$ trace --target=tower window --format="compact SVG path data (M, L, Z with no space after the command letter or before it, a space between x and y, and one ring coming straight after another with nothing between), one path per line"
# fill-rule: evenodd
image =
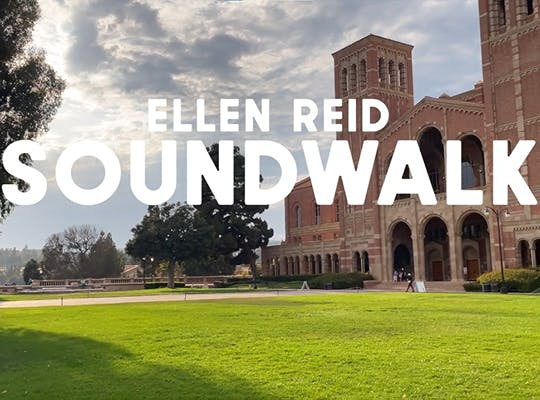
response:
M297 228L300 228L301 226L301 208L300 206L296 206L295 209L295 223Z
M314 207L315 213L315 224L317 225L321 223L321 210L320 205L315 204L315 209Z
M367 68L365 59L362 59L360 63L360 87L361 89L365 89L367 86Z
M352 64L351 68L350 77L351 82L350 83L350 91L352 92L356 92L357 88L357 68L356 64Z
M532 15L534 12L534 0L527 0L527 15Z
M500 27L505 27L506 25L506 0L496 0L498 3L498 7L499 23Z
M341 74L341 92L343 97L347 97L348 95L348 82L347 69L345 68L343 68Z
M401 91L405 91L405 79L406 81L405 74L405 67L403 63L399 63L398 65L399 77L399 87Z
M390 86L393 90L396 86L396 73L394 61L389 61L388 66L388 71Z
M378 67L379 71L379 83L381 87L385 87L386 85L386 66L384 58L380 57L382 58L379 58Z
M338 222L340 221L340 211L339 202L340 201L336 200L335 205L335 221Z

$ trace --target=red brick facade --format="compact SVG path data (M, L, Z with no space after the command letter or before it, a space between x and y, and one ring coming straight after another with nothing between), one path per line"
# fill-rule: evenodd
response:
M540 16L538 0L479 0L482 48L483 82L478 83L469 91L454 96L426 97L414 106L412 71L412 46L374 35L370 35L334 53L335 97L344 99L343 132L337 133L337 139L349 141L354 160L358 158L363 139L379 140L379 152L364 206L348 206L343 191L338 188L333 206L316 206L309 178L300 181L285 201L286 240L280 245L264 248L262 254L263 274L268 275L316 274L333 271L368 271L381 281L391 281L394 270L404 268L413 271L417 279L432 281L458 281L474 279L485 271L498 270L500 264L497 223L493 213L485 214L484 207L450 206L446 204L445 185L445 141L458 139L462 141L462 178L464 187L484 190L484 205L490 206L492 173L491 150L493 140L509 140L512 149L519 140L540 138ZM416 196L399 195L392 206L377 206L376 201L397 140L418 140L438 202L437 206L423 206ZM519 206L510 192L509 216L501 218L504 267L540 264L540 206ZM379 98L390 109L390 122L382 132L374 133L350 132L347 128L346 101L355 97L359 106L362 98ZM535 148L521 171L536 197L540 198L540 149Z

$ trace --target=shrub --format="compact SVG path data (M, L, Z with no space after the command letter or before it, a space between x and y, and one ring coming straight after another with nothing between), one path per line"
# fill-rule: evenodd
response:
M301 281L308 281L314 277L313 275L298 275L292 276L286 275L288 276L265 276L260 278L260 280L268 282L282 282Z
M232 284L249 283L253 283L253 278L251 277L229 277L226 279L226 283Z
M332 289L346 289L356 287L363 287L364 280L373 280L373 277L369 274L357 272L352 273L329 273L321 275L315 277L311 276L306 279L310 288L313 289L325 289L328 284L332 284Z
M509 291L522 292L530 292L534 291L540 287L540 272L535 269L523 269L525 268L515 269L505 269L505 281ZM502 282L501 271L491 272L482 274L478 279L478 283L496 283L500 286Z
M144 289L150 289L165 288L167 287L167 283L165 282L146 282L144 285ZM175 282L175 288L183 288L185 287L184 283Z
M221 281L217 281L213 282L214 288L227 288L240 284L251 284L253 283L253 279L249 279L245 281L235 281L233 282L229 281L225 282Z
M474 282L468 282L463 285L465 291L468 292L477 292L482 291L482 287L480 283Z

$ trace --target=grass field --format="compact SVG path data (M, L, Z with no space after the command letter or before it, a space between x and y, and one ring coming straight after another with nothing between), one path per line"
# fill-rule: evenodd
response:
M0 294L0 301L38 300L68 298L87 298L139 296L171 294L192 293L218 293L241 292L254 291L247 286L238 288L208 289L177 288L175 289L162 288L154 289L146 289L122 291L104 291L86 292L64 293L47 293L25 294Z
M0 310L0 399L44 398L75 399L453 399L540 399L540 297L520 295L361 293L279 298L166 303Z

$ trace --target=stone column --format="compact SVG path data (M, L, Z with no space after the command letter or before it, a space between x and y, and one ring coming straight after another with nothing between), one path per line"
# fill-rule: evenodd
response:
M329 258L325 255L323 258L323 273L327 273L331 272L331 266L332 262L331 258Z
M531 243L533 244L529 243L529 245L531 256L531 265L532 267L536 267L537 266L536 253L536 247L534 241Z
M394 267L393 248L394 244L392 240L390 238L390 240L386 245L386 251L382 254L386 254L387 260L386 264L381 267L382 268L382 272L383 280L386 281L392 281L393 277Z
M425 268L424 263L425 265L423 254L423 245L421 251L420 244L420 240L419 235L417 231L416 225L411 232L412 248L413 253L414 273L415 279L420 280L425 280Z
M454 232L456 248L455 250L456 262L456 280L465 280L464 271L464 266L465 268L463 257L463 246L461 232Z
M449 248L451 279L451 281L456 281L463 280L462 256L460 256L461 252L461 231L459 235L456 233L455 226L453 219L451 219L448 228Z

